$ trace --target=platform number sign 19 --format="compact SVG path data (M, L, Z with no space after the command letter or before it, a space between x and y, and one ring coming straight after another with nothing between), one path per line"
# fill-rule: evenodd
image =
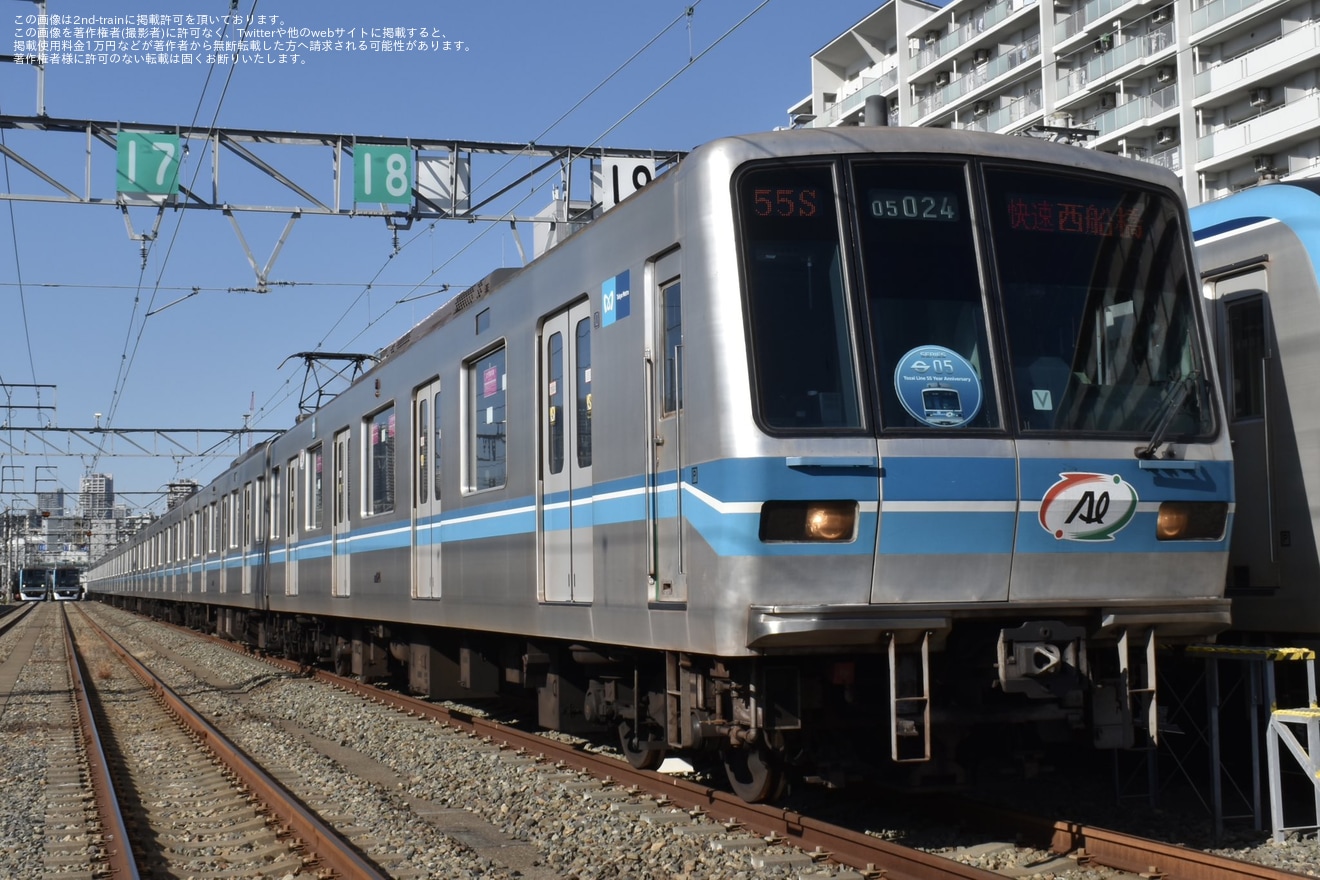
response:
M182 156L180 136L176 134L133 132L119 132L117 139L117 165L116 192L129 198L149 196L174 196L178 190L179 169Z
M412 150L404 145L377 145L357 144L354 151L354 161L355 203L411 204L414 185L414 167Z
M644 187L655 178L655 166L653 160L612 156L602 156L600 163L600 170L598 174L593 173L593 201L600 204L603 210L607 210L615 206L630 195Z

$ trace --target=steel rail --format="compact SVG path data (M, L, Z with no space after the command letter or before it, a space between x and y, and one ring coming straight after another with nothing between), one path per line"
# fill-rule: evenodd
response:
M162 681L152 673L80 608L80 612L94 630L143 683L225 766L265 804L306 847L320 864L344 880L388 880L388 875L362 856L337 832L304 806Z
M86 682L84 664L75 647L67 614L62 606L61 620L79 726L88 766L88 773L97 815L101 824L101 859L109 875L120 880L137 880L140 876L123 817L117 792L105 753L103 744L93 715ZM93 855L94 862L99 860Z
M238 643L180 628L237 652L253 656L284 669L304 674L409 714L436 720L523 752L542 754L549 761L614 781L623 786L655 793L676 806L691 810L699 809L715 817L728 816L727 824L739 826L873 876L889 880L1002 879L1002 875L824 822L783 808L745 802L731 794L686 780L636 768L616 758L595 755L534 734L287 660L254 652ZM1045 819L987 804L960 802L957 809L982 827L1063 856L1160 880L1299 880L1303 875L1084 824Z
M1054 821L974 801L962 801L957 806L958 812L981 827L1014 835L1023 842L1075 858L1080 865L1091 863L1163 880L1297 880L1304 875L1111 830L1069 821Z
M801 850L820 860L828 860L857 869L870 878L883 876L888 880L1002 880L1002 875L823 822L779 807L747 803L729 793L683 779L637 769L614 757L589 753L570 745L411 697L275 657L260 655L261 660L291 671L307 674L330 685L409 714L441 722L524 753L538 753L557 766L582 771L641 793L651 793L664 802L690 811L699 810L731 827L740 827ZM258 656L237 644L210 636L218 644L249 656Z

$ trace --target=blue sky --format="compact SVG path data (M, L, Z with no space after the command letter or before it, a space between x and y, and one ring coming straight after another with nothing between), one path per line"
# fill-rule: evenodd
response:
M300 50L298 63L207 65L202 51L192 64L47 64L45 111L52 118L383 136L686 150L717 137L783 126L787 107L810 92L809 55L879 6L878 0L690 0L640 3L615 0L348 3L335 0L240 0L238 12L311 31L398 28L443 35L450 48L406 53ZM269 294L230 292L256 283L231 222L218 211L166 211L143 268L140 249L113 206L0 202L0 382L57 386L39 401L52 409L13 411L11 424L88 427L98 412L117 428L237 428L250 411L253 426L274 430L292 425L303 380L301 362L280 363L303 350L371 352L387 344L443 302L444 296L417 297L448 284L459 290L500 266L521 263L508 225L420 222L400 235L400 253L380 218L304 217L295 223L273 266ZM33 488L75 490L88 467L113 474L123 502L148 506L172 479L211 480L222 461L3 455L0 507L31 507ZM4 144L82 190L86 140L80 135L6 131ZM227 2L149 4L99 0L51 0L47 12L68 16L226 15ZM0 115L35 115L38 76L31 66L0 64ZM289 203L285 191L222 153L224 184L247 201ZM237 218L254 258L265 264L289 217L248 213ZM330 186L330 150L271 154L303 183ZM92 151L92 191L100 199L114 196L114 154L98 143ZM13 161L0 162L0 191L52 192ZM15 35L37 4L4 0L4 55L13 54ZM156 212L138 207L128 212L136 233L149 230ZM548 176L546 188L523 205L530 212L548 203ZM530 172L532 161L516 158L504 174ZM16 391L11 404L35 405L33 391ZM473 164L477 197L487 168ZM196 161L184 160L182 180L198 172ZM196 287L200 292L164 309ZM645 47L620 73L604 80Z

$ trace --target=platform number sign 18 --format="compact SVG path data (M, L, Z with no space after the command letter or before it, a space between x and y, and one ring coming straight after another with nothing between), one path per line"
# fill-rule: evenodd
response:
M174 196L178 190L179 169L182 156L180 136L176 134L133 132L119 132L117 139L117 163L116 192L130 198L148 196Z
M357 144L354 154L355 203L411 204L414 185L414 167L412 150L404 145L377 145Z

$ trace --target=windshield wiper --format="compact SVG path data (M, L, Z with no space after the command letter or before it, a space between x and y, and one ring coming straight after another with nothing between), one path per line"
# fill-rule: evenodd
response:
M1165 402L1161 416L1149 443L1143 447L1137 447L1133 454L1139 459L1147 460L1155 457L1155 452L1163 442L1164 437L1176 416L1180 413L1190 392L1199 379L1199 372L1193 371L1178 382Z

